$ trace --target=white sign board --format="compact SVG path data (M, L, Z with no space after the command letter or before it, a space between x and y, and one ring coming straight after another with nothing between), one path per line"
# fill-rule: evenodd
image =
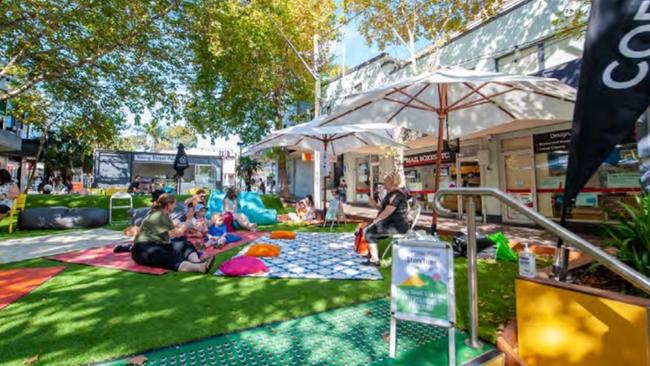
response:
M396 320L400 320L417 322L449 328L449 354L450 363L455 361L454 325L455 321L455 299L453 263L453 253L450 244L431 237L414 240L401 240L393 246L391 292L391 323L390 356L395 357L397 346Z

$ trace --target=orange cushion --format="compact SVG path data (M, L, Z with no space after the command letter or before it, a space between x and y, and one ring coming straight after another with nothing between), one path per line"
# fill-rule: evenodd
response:
M272 231L270 237L272 239L295 239L296 237L296 233L291 231Z
M275 257L279 256L281 250L280 247L272 244L264 243L258 243L260 244L255 244L250 247L247 251L245 255L247 256L262 257Z

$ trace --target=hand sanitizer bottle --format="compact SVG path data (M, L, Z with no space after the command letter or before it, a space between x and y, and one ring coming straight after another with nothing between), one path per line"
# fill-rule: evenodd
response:
M527 242L525 244L525 248L523 253L519 257L519 275L523 277L527 277L531 278L535 277L537 272L536 269L536 259L533 253L529 251Z

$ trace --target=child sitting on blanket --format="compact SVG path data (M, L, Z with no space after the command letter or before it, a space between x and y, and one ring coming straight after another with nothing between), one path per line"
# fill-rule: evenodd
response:
M211 220L211 225L208 227L207 232L208 244L218 246L216 247L221 247L226 244L227 240L227 232L228 232L226 224L224 223L224 219L222 215L214 213Z

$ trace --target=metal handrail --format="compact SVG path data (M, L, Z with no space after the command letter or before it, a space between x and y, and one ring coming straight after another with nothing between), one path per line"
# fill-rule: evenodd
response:
M490 196L495 198L507 206L517 211L541 227L594 258L598 262L625 279L646 293L650 294L650 279L620 261L593 244L555 222L526 206L507 194L495 188L447 188L438 190L434 197L434 207L439 216L452 217L456 216L453 212L442 207L441 199L445 196Z

